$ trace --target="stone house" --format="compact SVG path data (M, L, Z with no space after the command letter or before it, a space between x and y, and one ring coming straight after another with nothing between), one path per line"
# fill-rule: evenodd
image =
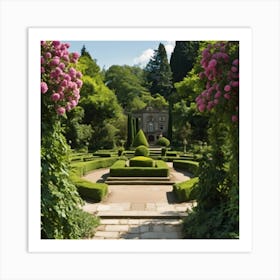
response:
M168 132L168 128L169 116L168 108L160 109L156 109L149 106L144 109L137 111L132 114L132 118L133 117L138 119L138 124L139 128L143 130L147 139L150 144L155 144L158 139L162 136L167 137Z

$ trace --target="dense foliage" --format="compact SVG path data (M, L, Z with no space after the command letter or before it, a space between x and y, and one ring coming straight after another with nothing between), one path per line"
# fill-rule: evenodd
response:
M41 74L41 176L41 238L48 239L71 239L87 237L91 235L94 227L97 225L97 220L90 215L82 211L80 207L82 202L75 187L69 178L69 162L68 160L69 148L62 133L61 119L65 113L76 106L80 96L79 91L82 84L81 79L81 73L75 70L75 64L78 58L78 54L69 54L67 49L69 48L69 44L62 44L57 41L41 42L41 61L42 65Z
M202 56L200 62L203 70L200 72L199 76L205 87L201 94L196 98L198 110L202 112L207 111L209 118L208 140L210 145L200 161L199 180L197 187L198 191L197 201L198 205L194 211L185 219L185 233L187 238L238 238L239 232L239 148L238 110L239 90L238 77L239 79L238 69L239 57L238 42L212 42L206 47L202 48Z
M121 140L125 141L126 137L126 118L114 92L107 87L104 83L102 73L94 60L86 54L79 59L77 67L79 68L83 75L82 79L83 81L83 86L81 90L81 99L79 105L84 109L84 116L81 123L91 128L92 133L90 138L88 141L89 148L93 150L111 148L115 147Z

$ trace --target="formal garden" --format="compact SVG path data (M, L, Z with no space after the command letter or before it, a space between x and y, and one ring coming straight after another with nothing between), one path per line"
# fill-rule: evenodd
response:
M108 198L110 186L141 184L156 185L172 184L172 191L177 203L193 202L194 207L187 210L183 218L182 236L187 239L226 239L239 237L239 117L239 42L195 41L177 41L169 62L164 46L161 42L146 67L113 65L107 70L101 69L84 45L80 53L69 53L70 44L57 41L41 41L41 239L76 239L91 238L100 224L100 218L83 210L83 205L87 202L94 204L102 203ZM158 139L151 140L148 136L154 127L147 131L143 121L135 117L136 113L146 109L151 108L160 112L166 108L168 112L168 126L165 131L163 127ZM106 167L110 172L102 182L93 182L84 178L87 174ZM184 172L189 175L189 180L172 182L171 169Z

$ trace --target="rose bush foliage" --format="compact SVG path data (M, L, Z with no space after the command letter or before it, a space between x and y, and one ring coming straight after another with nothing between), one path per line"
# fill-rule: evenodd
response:
M201 94L196 99L197 107L200 112L209 111L214 109L229 112L232 122L237 122L238 120L239 85L239 61L238 46L237 42L219 42L215 44L209 44L202 52L202 58L200 62L203 69L199 74L200 79L205 82L205 88Z
M61 43L58 41L41 41L41 88L42 98L49 110L53 110L59 115L63 115L67 111L69 111L77 105L80 98L80 90L83 83L81 79L82 77L82 73L74 69L79 57L79 53L69 53L67 49L71 46L67 43Z
M98 224L98 220L81 209L83 202L80 197L75 186L69 178L70 168L70 164L69 157L70 149L63 134L63 128L61 124L62 115L66 116L66 112L70 110L76 106L80 97L80 89L82 85L81 77L81 73L75 69L75 65L79 56L77 53L68 53L69 44L56 41L41 42L41 239L76 239L92 236L94 227Z

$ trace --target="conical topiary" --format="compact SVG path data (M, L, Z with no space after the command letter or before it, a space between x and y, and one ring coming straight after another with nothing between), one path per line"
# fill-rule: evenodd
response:
M144 133L142 129L140 129L136 135L133 142L133 147L137 147L141 145L143 145L147 147L149 147L149 145Z

